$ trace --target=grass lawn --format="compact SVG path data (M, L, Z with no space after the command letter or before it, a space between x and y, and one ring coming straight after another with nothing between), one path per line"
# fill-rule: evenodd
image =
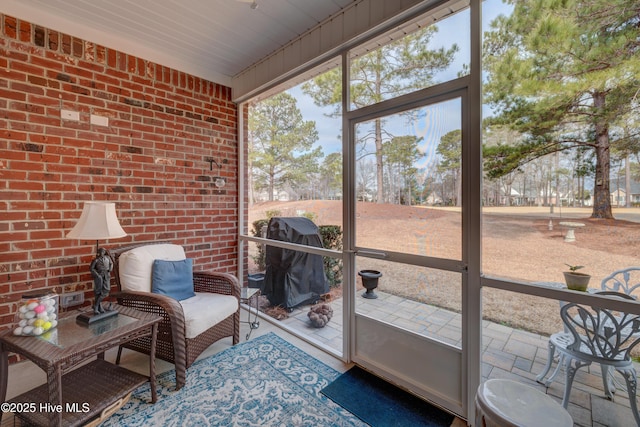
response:
M601 280L611 272L627 267L640 265L640 223L624 220L595 220L589 218L590 208L559 208L551 215L548 208L528 207L494 207L483 210L482 235L482 267L484 274L534 282L564 282L562 272L568 269L565 264L586 266L580 271L591 274L590 287L599 289ZM385 204L359 203L357 209L357 246L457 260L462 258L461 215L459 209L399 206ZM411 299L457 311L461 308L461 275L436 269L414 268L401 264L358 258L358 269L377 269L382 271L381 290ZM515 327L543 334L551 334L561 328L557 301L493 289L485 289L483 293L483 315L487 319ZM297 201L293 202L270 202L254 205L250 212L249 222L266 217L268 211L278 211L280 216L298 216L303 212L312 214L317 225L341 225L341 201ZM565 229L558 224L562 221L576 221L586 224L575 231L576 241L571 243L564 242ZM621 217L640 220L640 208L615 211ZM275 316L287 316L280 310L271 309ZM250 273L255 272L255 265L250 262ZM550 219L553 227L549 229Z

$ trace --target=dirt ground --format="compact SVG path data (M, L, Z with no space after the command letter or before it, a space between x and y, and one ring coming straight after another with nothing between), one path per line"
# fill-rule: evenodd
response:
M564 282L562 272L567 270L566 264L586 266L579 271L592 274L590 287L599 288L601 280L609 273L622 268L640 265L640 224L622 220L598 220L587 218L589 211L585 209L556 215L541 214L538 208L492 208L482 215L482 270L485 275L503 277L534 282ZM368 203L358 203L356 224L358 246L456 260L462 260L461 214L456 209L438 209ZM358 269L373 268L383 271L380 290L458 311L461 307L461 274L433 269L409 268L405 265L369 259L359 258ZM557 301L494 289L484 289L483 294L483 314L486 319L547 335L556 332L560 327ZM266 217L266 211L278 211L280 216L297 216L304 212L314 214L317 225L341 225L341 201L301 201L297 202L271 202L255 205L250 213L249 221ZM573 219L585 225L575 231L576 241L572 243L563 241L566 230L557 223ZM286 312L264 306L265 311L271 310L274 317L286 316ZM553 230L548 228L551 219Z

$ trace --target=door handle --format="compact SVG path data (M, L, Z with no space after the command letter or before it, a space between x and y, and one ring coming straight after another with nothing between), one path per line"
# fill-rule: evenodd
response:
M357 250L355 255L359 255L366 256L376 258L383 259L387 258L387 254L384 252L375 251L369 250Z

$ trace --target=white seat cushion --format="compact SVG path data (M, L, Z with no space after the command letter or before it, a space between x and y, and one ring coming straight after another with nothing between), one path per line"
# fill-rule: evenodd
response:
M223 320L237 311L239 307L238 299L233 296L202 292L196 292L196 296L180 301L181 306L183 307L186 331L185 332L186 338L194 338L201 333Z
M134 291L151 292L152 286L152 270L154 260L180 261L186 259L186 255L182 246L173 244L152 244L134 248L121 254L119 258L119 275L122 291Z
M119 273L122 290L133 291L151 292L152 286L152 272L154 260L180 261L186 259L183 247L179 245L169 244L154 244L134 248L120 255L119 260ZM186 337L190 339L195 337L234 313L239 309L238 299L233 296L202 292L196 292L196 296L179 301L183 309L185 319Z

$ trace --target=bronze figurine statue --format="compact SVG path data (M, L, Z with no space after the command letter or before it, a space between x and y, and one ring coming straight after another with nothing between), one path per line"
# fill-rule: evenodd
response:
M94 314L104 313L105 311L101 304L102 300L106 298L109 295L111 282L110 279L113 266L111 258L107 255L107 251L103 248L98 248L96 257L92 262L90 266L90 270L94 280L94 287L95 301L93 307ZM106 311L110 311L109 307Z

